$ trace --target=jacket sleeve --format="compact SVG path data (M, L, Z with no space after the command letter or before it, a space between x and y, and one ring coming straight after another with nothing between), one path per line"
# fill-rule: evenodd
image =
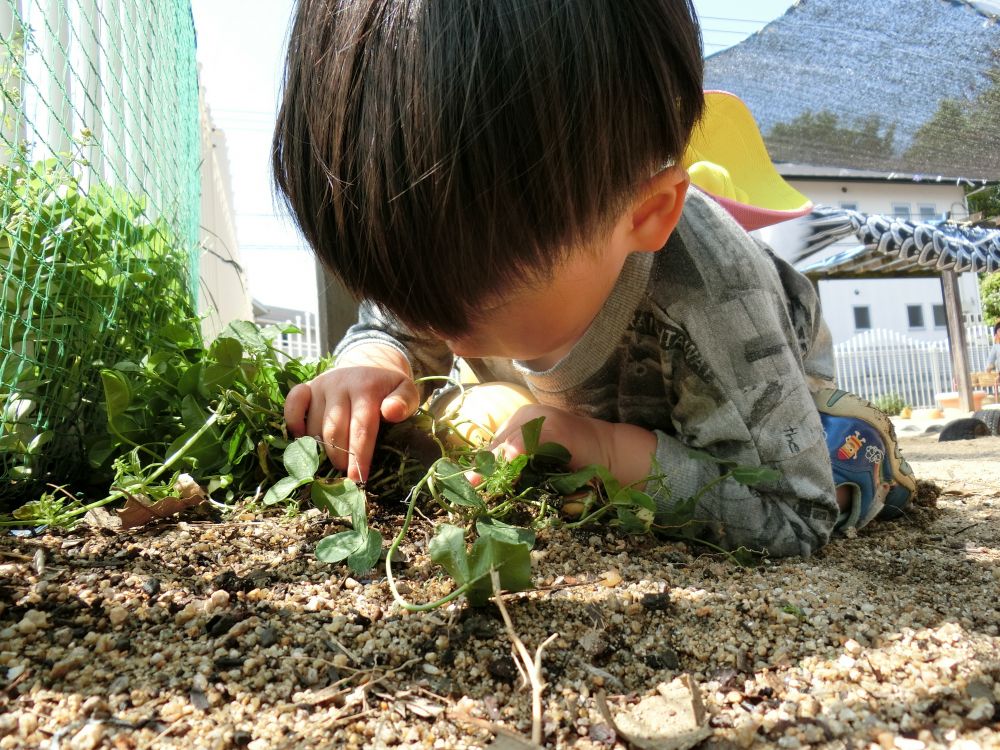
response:
M986 370L996 369L998 365L998 359L1000 359L1000 344L994 344L989 353L985 366Z
M408 360L414 379L434 375L448 375L454 362L454 356L443 341L430 337L416 335L393 315L364 300L359 306L358 321L349 328L333 352L336 358L360 346L376 343L396 349ZM427 383L421 390L421 397L425 398L441 383Z
M662 351L664 370L672 372L669 422L672 429L657 430L656 469L666 477L659 487L651 487L658 509L658 523L675 521L678 504L697 496L692 519L703 522L708 536L731 550L742 546L775 556L810 555L827 542L838 517L830 461L818 413L810 391L804 359L811 354L817 363L817 375L823 376L825 355L809 346L804 350L790 319L786 296L772 289L744 289L711 305L690 305L683 312L684 326L665 320L676 343ZM750 487L729 478L717 482L734 465L775 469L780 478ZM693 458L691 449L716 459ZM826 329L819 323L816 336Z

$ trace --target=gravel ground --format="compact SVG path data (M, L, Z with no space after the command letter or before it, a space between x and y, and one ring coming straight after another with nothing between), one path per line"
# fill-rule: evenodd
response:
M357 580L312 558L313 545L337 525L312 511L291 520L247 516L226 522L188 520L125 533L91 530L0 542L0 748L110 748L485 747L503 728L528 735L532 722L530 690L523 688L497 608L473 611L463 604L426 614L407 614L394 604L380 569ZM505 599L515 628L531 650L556 632L544 655L544 742L548 747L626 748L625 741L601 718L599 694L619 716L685 672L701 694L711 735L700 747L961 748L1000 747L1000 437L946 444L923 436L904 438L904 450L923 480L921 503L902 521L874 524L851 538L838 539L810 560L770 561L749 570L680 545L594 533L546 532L534 552L537 591ZM442 595L449 589L426 560L427 526L412 533L401 575L414 600ZM400 521L392 512L374 524L388 533Z

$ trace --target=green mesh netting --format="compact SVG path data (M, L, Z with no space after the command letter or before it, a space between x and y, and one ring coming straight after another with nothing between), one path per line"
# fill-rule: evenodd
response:
M200 197L198 91L193 23L188 0L0 0L0 400L3 410L0 432L0 502L24 497L46 483L59 485L85 479L90 466L101 464L101 437L108 433L99 370L125 359L139 359L150 337L169 335L169 325L193 325ZM123 422L110 428L127 436L130 425Z

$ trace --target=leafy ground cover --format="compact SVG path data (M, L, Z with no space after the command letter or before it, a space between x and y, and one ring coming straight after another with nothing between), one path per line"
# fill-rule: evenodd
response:
M289 388L320 373L330 362L304 363L283 354L273 345L278 329L262 330L250 322L231 324L208 348L202 346L191 326L175 326L162 333L145 356L122 360L100 371L106 432L88 445L90 464L111 474L109 494L89 502L64 487L53 487L0 523L29 528L72 527L88 514L113 504L128 524L167 516L204 501L225 512L245 502L292 514L312 505L350 526L319 541L314 554L325 563L345 562L353 573L365 573L384 558L390 587L401 606L414 610L434 609L462 595L473 605L484 605L492 595L491 571L497 571L502 590L519 591L531 587L531 553L538 531L558 525L571 529L600 525L639 535L659 534L694 541L703 534L694 510L701 494L728 477L749 485L775 479L775 471L719 463L719 477L692 497L679 499L668 516L658 515L651 495L634 486L622 486L603 466L589 466L571 473L565 469L570 457L564 446L540 442L542 423L539 418L523 426L526 453L509 462L465 438L454 417L461 411L462 397L446 415L422 409L412 419L384 431L372 476L363 488L344 478L328 463L321 445L312 436L289 440L283 424L282 405ZM431 559L456 581L456 587L439 601L408 602L394 584L392 561L417 512L433 520L435 529L430 545ZM406 511L385 552L383 535L368 522L373 503L404 501ZM663 477L651 476L646 483L662 488ZM731 553L737 563L746 558L747 550ZM706 454L692 453L701 460L716 461ZM477 434L489 434L487 428L477 424Z

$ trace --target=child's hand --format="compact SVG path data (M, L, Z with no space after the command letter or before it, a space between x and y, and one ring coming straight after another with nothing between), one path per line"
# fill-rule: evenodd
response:
M564 446L571 454L570 469L575 470L591 464L604 465L621 484L640 484L649 476L657 441L655 434L635 425L609 422L575 414L550 406L532 404L521 408L498 430L492 446L494 452L510 460L525 452L520 426L538 417L544 417L540 442L555 442Z
M399 422L413 414L420 401L406 358L390 346L370 345L353 349L338 359L336 367L321 374L311 381L292 388L285 400L284 415L292 436L312 435L322 443L333 465L355 482L367 479L381 418L391 422Z

